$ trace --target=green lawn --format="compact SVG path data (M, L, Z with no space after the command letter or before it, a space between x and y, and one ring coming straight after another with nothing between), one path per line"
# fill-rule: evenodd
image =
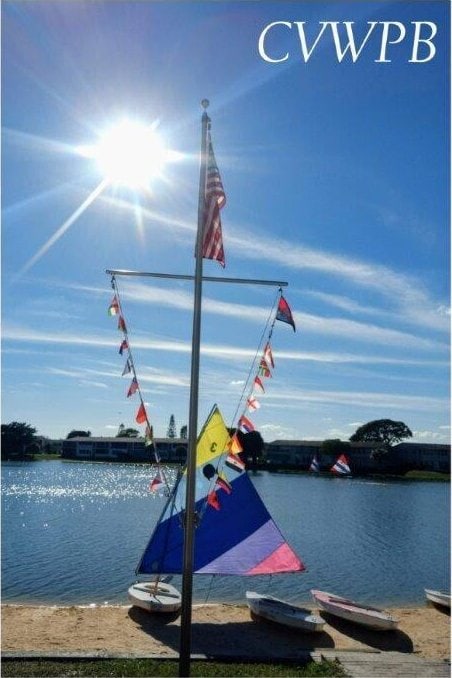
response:
M65 660L24 659L22 660L2 658L1 673L3 677L15 676L23 678L44 676L67 677L72 678L90 676L98 678L111 677L123 677L178 676L179 669L178 662L173 660L129 659ZM258 676L274 677L279 676L318 677L339 676L346 675L338 663L323 661L319 663L311 661L305 664L289 663L274 664L266 663L247 663L199 661L193 661L191 665L191 677L216 676L223 677Z

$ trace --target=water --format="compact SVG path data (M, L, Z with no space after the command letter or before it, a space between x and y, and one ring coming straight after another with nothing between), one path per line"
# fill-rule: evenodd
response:
M424 602L424 588L448 589L450 561L450 487L448 483L399 482L273 474L265 472L252 476L254 484L281 530L307 566L307 572L301 574L243 578L194 576L194 602L243 602L247 587L298 602L309 601L311 588L317 588L352 597L360 601L385 605L414 605ZM2 602L45 604L127 604L127 587L135 580L134 570L163 506L164 499L150 494L148 488L152 473L147 465L53 462L2 463ZM180 586L180 579L174 576L173 583Z

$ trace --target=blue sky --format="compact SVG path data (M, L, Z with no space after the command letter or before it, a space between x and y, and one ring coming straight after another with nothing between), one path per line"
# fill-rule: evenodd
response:
M64 438L71 429L89 429L93 435L115 435L120 423L135 428L136 397L126 398L130 377L121 377L125 360L117 353L122 335L106 312L113 294L105 270L115 268L192 275L197 212L202 99L208 97L214 149L228 200L222 215L226 268L205 260L204 275L288 281L285 292L298 328L277 322L271 342L276 365L253 421L265 440L348 438L360 424L383 417L406 422L419 442L449 442L449 52L449 2L99 2L38 1L2 3L2 422L25 421L44 435ZM172 413L178 429L188 422L192 304L191 282L122 277L118 282L138 376L155 435L165 436ZM231 424L277 291L270 287L204 284L199 418L201 424L216 401ZM80 147L95 144L104 130L125 117L153 124L160 138L179 155L143 190L101 183L104 178L93 160L80 153ZM271 58L289 57L278 64L264 60L258 50L259 35L268 24L303 21L310 46L318 34L321 21L353 22L357 38L363 39L371 22L379 22L355 63L348 55L338 61L331 31L323 36L307 62L302 59L296 28L280 25L270 31L266 45ZM411 63L415 21L436 24L435 55L427 62ZM393 23L385 63L379 62L384 21ZM406 29L405 39L395 43L400 24Z

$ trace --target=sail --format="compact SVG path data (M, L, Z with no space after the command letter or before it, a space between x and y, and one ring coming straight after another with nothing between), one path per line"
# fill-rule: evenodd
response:
M240 463L240 458L230 450L230 437L218 407L214 406L198 438L196 453L196 488L195 505L198 521L194 536L194 553L193 572L199 574L250 575L303 571L305 566L285 540L263 503L247 474ZM184 541L183 516L185 508L186 476L185 471L174 490L153 533L136 570L137 574L181 574L183 567L183 545Z
M351 473L351 472L346 455L341 454L334 465L332 467L330 471L338 475L347 475Z
M309 471L314 472L319 472L320 470L320 466L317 457L317 455L314 455L313 460L312 458L311 464L309 468Z

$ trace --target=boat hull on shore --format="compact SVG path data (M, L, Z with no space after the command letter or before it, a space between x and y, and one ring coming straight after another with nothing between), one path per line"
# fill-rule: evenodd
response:
M296 606L271 596L265 596L255 592L246 591L246 599L251 612L257 616L276 623L306 632L320 632L324 629L325 622L320 616L313 614L310 610Z
M133 606L138 607L152 613L174 613L180 610L182 603L181 593L172 585L162 581L157 582L151 581L149 582L138 582L129 587L128 592L128 597Z
M451 605L451 594L441 591L426 589L424 589L426 596L429 601L433 603L450 609Z
M317 590L311 590L311 594L321 610L347 621L362 625L371 629L385 631L396 630L398 625L398 620L385 611L358 603L333 594Z

